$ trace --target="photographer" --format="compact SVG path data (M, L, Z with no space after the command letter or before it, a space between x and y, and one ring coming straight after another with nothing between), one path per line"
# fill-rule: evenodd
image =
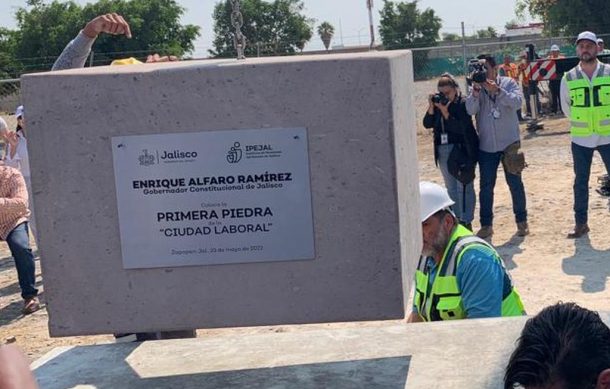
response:
M523 154L519 152L520 138L517 110L521 107L522 97L519 87L513 78L497 76L495 59L489 55L480 55L473 65L473 70L470 76L472 80L472 89L466 100L466 108L469 114L476 115L477 128L480 138L478 159L480 175L480 218L481 228L476 235L482 238L492 237L493 231L493 209L494 191L499 163L503 164L506 180L510 190L517 227L517 236L524 236L529 234L527 219L525 191L521 175L521 171L525 166Z
M437 85L438 93L429 95L429 106L423 121L424 128L434 128L434 144L435 162L440 169L444 179L445 185L451 198L455 202L454 211L461 224L471 230L476 199L473 185L478 149L478 136L472 122L471 116L467 113L464 100L459 91L459 86L452 75L445 73L440 78Z

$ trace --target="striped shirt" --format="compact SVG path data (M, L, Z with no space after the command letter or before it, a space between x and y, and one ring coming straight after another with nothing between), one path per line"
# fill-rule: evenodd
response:
M0 239L5 240L15 227L27 221L30 214L28 206L28 194L23 176L18 170L7 166L0 166Z

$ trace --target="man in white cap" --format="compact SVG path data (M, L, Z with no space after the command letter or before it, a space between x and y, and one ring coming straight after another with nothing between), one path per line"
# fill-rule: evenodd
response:
M610 92L610 65L604 64L597 60L598 48L596 35L588 30L579 34L576 43L576 49L580 62L576 67L565 73L561 83L560 93L562 110L571 120L570 132L572 140L571 147L574 167L575 179L573 187L574 195L574 203L575 225L574 230L569 233L567 237L571 239L579 238L589 232L588 217L589 182L593 154L596 149L603 160L607 172L610 173L610 102L606 97Z
M446 189L437 184L429 182L420 182L420 216L422 224L423 249L418 265L415 279L416 283L413 301L413 310L409 317L408 322L434 321L507 316L522 316L525 312L520 297L516 290L499 254L492 246L459 224L451 209L454 203L449 196Z
M560 92L561 78L556 78L549 80L549 87L551 94L551 112L554 116L562 111L558 111L560 108ZM553 44L550 49L550 52L548 58L554 60L565 58L560 52L559 45Z

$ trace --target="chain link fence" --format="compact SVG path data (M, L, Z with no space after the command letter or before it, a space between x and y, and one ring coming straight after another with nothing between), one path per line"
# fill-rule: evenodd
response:
M19 105L20 99L20 79L5 79L0 81L0 112L14 112L15 108Z
M567 57L576 55L574 42L576 37L549 37L534 36L530 37L518 37L513 39L505 38L495 38L472 40L466 41L440 42L439 46L419 48L412 48L414 61L414 76L416 81L438 77L445 71L457 76L465 75L466 65L469 59L475 58L479 54L490 54L495 57L498 64L502 63L505 55L511 56L513 62L518 62L520 56L526 49L526 44L533 44L538 55L543 58L549 55L551 45L558 45L563 55ZM606 38L605 34L598 37Z
M575 56L575 37L545 37L532 35L527 37L497 38L491 38L461 41L441 41L438 46L428 47L412 48L414 75L415 80L420 82L416 89L418 90L415 101L426 101L426 95L436 89L436 81L441 74L448 72L458 77L461 85L465 85L464 77L468 60L473 58L482 53L494 55L498 64L502 63L504 56L510 56L513 62L518 62L520 56L524 51L527 44L534 44L537 55L543 58L547 56L552 45L558 45L563 55L567 57ZM20 83L16 73L15 78L0 80L0 112L12 113L20 101ZM120 58L133 57L144 60L151 51L141 51L137 52L92 53L87 61L86 66L108 65L112 59ZM44 57L27 59L27 69L49 69L56 58ZM265 51L266 44L262 42L252 43L257 49L257 56ZM540 87L544 100L548 90L546 83L541 82ZM610 34L597 34L599 36L610 42ZM327 53L339 53L343 50L332 50ZM347 53L352 49L348 46L344 48ZM307 55L306 51L294 55Z

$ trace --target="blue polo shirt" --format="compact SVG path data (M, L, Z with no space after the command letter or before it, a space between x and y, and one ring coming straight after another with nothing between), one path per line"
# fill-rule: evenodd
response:
M462 295L462 302L468 318L478 318L501 317L502 297L510 292L511 282L505 269L494 257L494 252L491 248L480 245L472 245L465 248L456 272L456 279ZM429 277L429 289L433 283L437 273L437 266L433 258L428 257L426 266ZM418 312L414 305L413 311Z

